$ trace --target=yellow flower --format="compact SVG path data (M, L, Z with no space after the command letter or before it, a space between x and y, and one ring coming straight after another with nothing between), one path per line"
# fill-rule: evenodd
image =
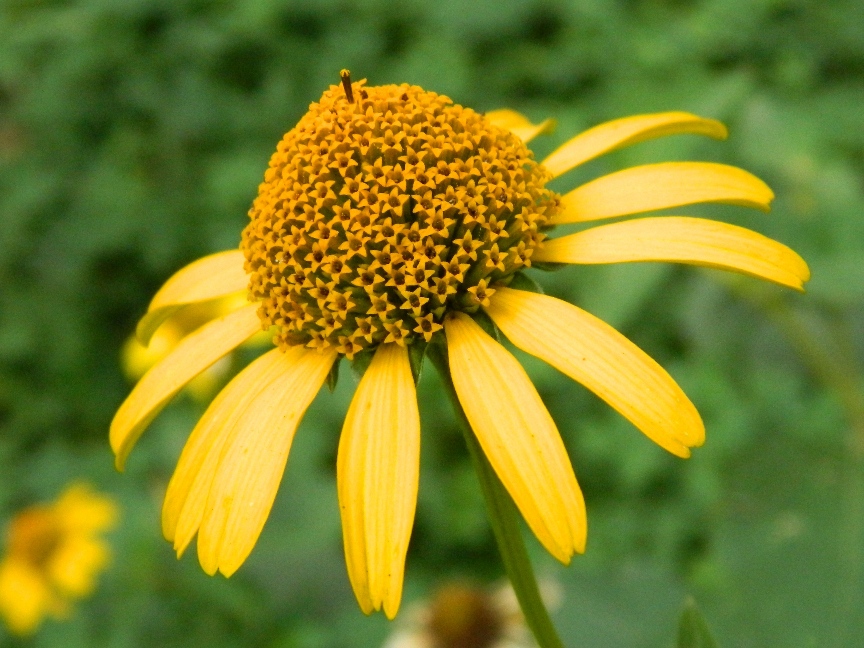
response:
M490 320L516 346L552 364L599 395L649 437L682 458L704 441L704 427L694 406L664 369L615 330L570 303L525 289L521 271L535 261L582 264L642 261L674 261L726 268L799 289L810 275L806 265L792 250L753 231L709 220L674 215L617 222L546 241L546 234L553 225L615 217L703 202L733 203L768 210L773 194L763 182L741 169L713 163L665 163L632 168L602 177L560 196L546 188L546 182L603 153L650 138L679 133L726 137L721 123L679 112L635 116L603 124L578 135L538 164L524 143L549 125L535 126L513 111L496 111L485 116L415 86L352 84L346 73L279 143L260 187L239 249L207 256L179 271L159 290L137 331L145 340L168 315L183 307L248 288L249 303L191 333L143 377L116 414L109 435L119 469L148 423L186 383L259 330L275 327L275 348L254 361L220 392L192 432L167 489L162 520L164 534L180 555L197 533L199 560L206 573L231 575L249 555L269 514L299 421L340 357L370 360L345 419L338 451L337 481L348 574L363 611L382 609L391 619L398 609L418 487L420 424L413 373L425 344L445 344L457 395L486 456L539 541L563 564L584 548L587 528L584 502L559 432L522 366L491 334Z
M12 632L21 635L32 634L46 616L61 618L68 614L71 601L88 596L94 590L96 577L105 567L109 559L109 546L100 536L115 525L118 514L116 503L107 496L96 493L86 485L72 484L54 503L29 507L16 515L8 526L6 553L0 565L0 612Z

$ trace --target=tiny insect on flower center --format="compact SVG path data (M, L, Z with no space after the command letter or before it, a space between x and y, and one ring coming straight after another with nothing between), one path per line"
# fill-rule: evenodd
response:
M530 266L532 253L558 204L558 196L544 187L549 176L518 137L489 123L480 113L454 104L446 97L410 85L367 87L363 81L352 83L344 70L341 86L332 86L278 145L249 214L251 219L241 238L252 299L261 301L260 315L264 328L276 326L279 347L302 344L323 349L331 347L348 357L386 341L406 344L435 335L447 311L473 312L487 303L497 284L507 284L516 272Z

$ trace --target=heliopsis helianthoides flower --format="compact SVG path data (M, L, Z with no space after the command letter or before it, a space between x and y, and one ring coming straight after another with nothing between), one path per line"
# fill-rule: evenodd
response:
M141 379L114 417L110 437L119 469L147 424L185 384L258 331L275 327L275 347L250 364L219 393L193 430L167 489L162 520L164 536L182 553L197 532L198 558L207 573L233 574L250 553L270 512L300 418L343 355L365 369L346 416L338 449L337 482L348 574L362 609L395 615L401 595L405 557L415 513L421 428L413 372L426 345L444 345L455 391L484 453L538 540L563 564L584 548L587 528L584 501L558 430L523 368L493 334L502 333L513 345L544 360L596 393L663 448L684 458L703 441L704 428L696 409L666 371L617 331L572 304L531 290L521 272L536 261L564 264L671 261L730 269L798 289L808 277L807 265L791 249L747 229L699 218L668 216L626 220L551 239L546 237L554 225L599 220L697 203L731 203L767 210L773 193L761 180L738 168L714 163L667 163L642 166L607 175L559 196L545 184L598 155L647 139L683 132L725 138L725 127L715 121L680 112L642 115L604 123L573 138L538 164L525 143L545 129L508 110L483 115L436 94L410 85L367 86L344 75L342 86L332 86L280 142L266 172L238 249L199 259L170 278L154 298L137 331L145 339L166 316L183 307L248 288L248 304L191 332Z
M109 546L101 536L116 524L118 510L114 501L82 484L72 484L54 503L32 506L16 514L9 524L7 530L5 555L0 563L0 613L11 631L20 635L32 634L45 617L63 618L69 613L71 602L92 594L98 574L106 567L110 555Z

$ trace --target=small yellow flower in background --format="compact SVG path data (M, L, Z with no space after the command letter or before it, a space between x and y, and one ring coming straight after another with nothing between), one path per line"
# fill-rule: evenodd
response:
M241 291L233 295L205 302L192 304L179 310L164 321L153 334L147 345L141 343L135 335L129 337L121 351L121 366L127 378L136 382L152 367L172 352L184 337L206 323L216 318L229 313L246 303L245 296ZM231 364L230 356L222 358L202 372L188 383L185 388L194 399L201 401L211 398L229 372ZM246 344L259 344L270 341L267 332L263 332L249 340Z
M95 587L96 578L109 562L110 550L102 535L117 523L118 507L110 497L97 493L84 484L72 484L54 503L32 506L18 513L10 522L7 531L5 555L0 563L0 614L11 631L20 635L30 635L46 617L62 618L68 615L72 601L90 595Z
M535 648L536 646L526 625L513 589L508 583L492 588L485 588L463 582L452 582L441 586L429 600L409 606L405 613L402 626L395 631L385 643L383 648ZM560 594L557 584L548 581L542 583L543 599L547 606L554 608L558 606Z
M220 392L192 431L167 490L163 511L163 533L181 555L196 534L199 560L206 573L232 575L250 554L272 506L299 421L340 357L370 359L346 416L338 450L337 481L348 574L363 612L382 609L391 619L398 610L418 488L420 424L413 372L425 344L446 344L451 376L460 402L488 460L539 541L563 564L586 547L586 508L561 436L531 381L514 356L481 325L486 316L517 347L544 360L596 393L660 446L683 458L704 441L704 426L694 406L663 368L614 329L572 304L531 290L521 272L535 261L571 264L670 261L725 268L801 290L810 273L804 261L788 247L747 229L705 219L673 215L625 220L548 240L547 234L554 225L598 220L699 203L730 203L768 210L774 194L762 181L737 167L697 162L649 164L600 177L561 196L546 188L546 182L601 154L651 138L687 132L723 139L727 132L721 123L680 112L643 115L608 122L577 135L538 164L524 143L550 125L535 125L511 110L482 115L417 86L352 84L346 73L279 143L252 207L239 249L204 257L176 273L157 294L137 331L145 342L167 317L184 307L248 289L248 303L189 334L142 378L116 413L109 435L119 469L148 423L189 381L262 329L276 328L275 347L250 364Z

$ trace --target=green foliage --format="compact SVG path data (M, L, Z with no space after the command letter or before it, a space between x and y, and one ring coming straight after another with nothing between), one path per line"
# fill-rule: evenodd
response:
M413 82L483 111L505 106L559 121L556 133L531 143L539 158L582 129L617 116L661 110L686 110L721 119L731 128L725 144L686 135L645 143L603 157L554 181L561 192L609 170L656 161L694 159L733 163L761 175L778 194L771 217L727 205L675 210L750 226L793 247L809 262L814 276L804 296L709 270L646 264L528 271L547 293L572 301L618 327L669 370L703 413L709 439L686 463L666 455L591 394L532 358L518 353L562 431L590 510L588 552L564 569L531 544L538 573L560 583L563 598L555 620L567 645L648 648L673 643L676 615L685 591L698 597L720 646L851 646L864 630L864 422L862 384L864 269L864 4L857 0L820 3L803 0L579 0L384 1L8 0L0 6L0 519L25 504L53 498L69 480L84 478L118 497L124 510L112 567L67 623L49 622L30 644L41 646L379 646L392 628L380 615L366 619L356 607L345 575L334 480L338 434L356 381L346 371L332 394L323 391L301 425L271 519L247 564L230 581L203 575L191 548L179 563L159 532L159 506L179 452L203 406L182 395L161 415L134 450L126 474L115 474L106 438L111 416L130 388L118 366L118 351L159 286L174 270L204 254L235 246L273 146L345 67L371 83ZM491 581L502 574L467 453L433 371L419 381L423 436L420 500L408 564L405 611L448 577L464 575Z
M717 648L717 644L712 637L710 631L706 622L702 616L694 600L691 598L686 602L680 618L678 631L677 648Z

